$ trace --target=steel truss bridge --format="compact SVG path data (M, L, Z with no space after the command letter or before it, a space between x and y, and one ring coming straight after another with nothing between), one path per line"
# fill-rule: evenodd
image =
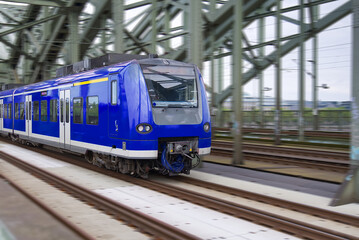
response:
M158 53L162 57L182 61L196 63L201 70L204 62L209 62L211 82L206 86L211 98L211 106L217 108L220 115L221 105L227 98L233 97L234 122L236 147L233 162L241 161L241 142L242 136L239 130L242 126L242 86L256 77L259 81L259 88L263 88L262 72L271 66L275 66L276 125L274 131L276 145L280 143L281 95L281 59L295 49L299 52L298 66L299 78L299 112L298 119L299 139L304 137L303 114L304 110L305 74L304 65L305 61L304 48L305 41L312 41L313 57L313 85L312 89L315 115L317 92L316 82L317 70L317 35L348 15L353 14L353 39L352 44L353 66L359 66L359 53L353 49L359 49L359 0L295 0L291 1L273 0L105 0L8 0L0 2L0 83L31 83L45 80L55 77L55 71L58 67L88 58L99 56L110 52L140 54ZM216 67L215 62L220 61L227 56L231 56L231 84L223 88L223 69ZM359 69L353 68L353 104L359 105L358 95L359 89ZM266 36L266 21L271 18L274 23L275 38L269 40ZM340 3L336 8L326 14L317 14L322 5L334 3ZM257 24L258 31L254 44L246 29L253 24ZM359 119L353 120L353 132L359 132ZM285 32L288 27L283 28L284 24L290 24L297 32ZM359 150L359 139L352 143ZM260 107L263 100L263 91L260 91Z

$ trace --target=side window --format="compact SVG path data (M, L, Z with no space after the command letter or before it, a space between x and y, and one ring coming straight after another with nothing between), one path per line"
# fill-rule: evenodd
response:
M7 118L7 104L4 104L4 118Z
M15 119L19 119L19 103L15 103Z
M47 105L47 100L42 100L41 103L41 121L47 121L47 107L48 103Z
M83 122L83 98L74 98L73 101L73 123L77 123L82 124Z
M20 103L20 120L24 120L24 103L22 103L24 102Z
M10 102L8 105L9 112L8 115L9 113L8 118L11 119L12 119L12 105Z
M31 116L31 110L32 112L31 107L32 106L31 101L27 101L29 102L26 102L26 120L31 120L32 119Z
M39 119L39 101L33 101L33 119L34 121L38 121Z
M64 106L64 101L62 98L60 101L60 121L61 123L64 122L64 110L63 112Z
M56 110L58 110L57 107L57 99L54 99L50 100L50 121L53 122L57 122L58 111Z
M96 125L98 124L99 114L99 103L98 96L89 96L88 98L87 96L86 107L86 123L92 125Z
M32 120L32 104L30 100L29 105L29 114L28 117L29 115L29 120Z
M69 117L70 119L69 112L70 106L69 102L69 98L66 98L66 115L65 113L66 117L66 123L69 123Z
M3 118L3 104L0 104L0 118Z
M116 105L117 103L118 96L117 91L118 93L117 86L117 81L115 80L113 81L111 81L111 103L112 105Z

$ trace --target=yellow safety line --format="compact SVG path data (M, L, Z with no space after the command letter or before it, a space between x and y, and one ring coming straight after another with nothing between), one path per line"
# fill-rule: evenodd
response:
M101 82L108 81L108 80L107 76L106 78L103 78L92 80L82 82L74 83L73 86L86 85L86 84L97 83Z

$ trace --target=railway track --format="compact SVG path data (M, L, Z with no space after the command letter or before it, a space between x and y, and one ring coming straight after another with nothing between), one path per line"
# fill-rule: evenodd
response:
M46 212L48 213L56 219L63 224L70 230L78 236L83 239L90 240L95 240L95 238L91 236L71 222L46 205L46 203L33 196L30 194L15 182L8 178L2 175L0 175L0 177L4 179L9 183L17 190L29 199ZM2 159L1 153L0 151L0 155Z
M243 151L245 160L268 162L280 164L291 165L320 169L328 171L341 172L347 172L350 165L349 154L344 152L340 152L306 149L302 149L286 147L282 147L254 144L243 144ZM233 157L233 142L225 141L213 141L212 143L211 154L229 157Z
M181 199L197 204L240 218L252 221L275 229L281 231L292 234L298 237L310 239L354 239L356 238L345 233L336 231L293 219L235 203L204 194L177 187L159 182L140 179L110 171L89 164L85 162L76 160L65 155L59 155L52 152L37 150L43 154L74 164L135 184L156 191ZM243 197L265 202L281 207L312 214L327 218L347 224L359 223L359 218L328 211L321 209L315 209L304 205L278 200L268 199L268 197L257 195L253 195L236 189L232 189L221 185L212 184L191 179L190 181L184 177L176 177L175 179L181 181L186 181L191 184L200 185L205 188L209 188L229 194ZM112 203L111 206L116 205L118 203ZM116 213L115 217L122 215ZM185 239L183 236L181 239Z
M0 158L36 176L58 188L89 204L107 213L108 214L124 221L131 225L136 227L143 232L160 239L200 239L195 236L165 223L133 209L94 192L74 183L66 180L42 169L36 167L12 156L0 151ZM85 239L95 239L76 227L70 222L62 218L59 218L61 221ZM48 210L49 208L42 202L42 207ZM27 195L33 199L34 197Z
M349 132L329 131L314 131L309 130L304 132L305 137L309 137L330 138L340 139L345 140L350 138L350 134ZM243 133L250 134L274 134L274 130L272 129L265 129L247 128L243 128ZM230 135L230 134L232 130L231 128L219 127L213 127L212 130L214 133ZM298 136L298 131L296 130L282 130L281 133L282 135L293 136Z

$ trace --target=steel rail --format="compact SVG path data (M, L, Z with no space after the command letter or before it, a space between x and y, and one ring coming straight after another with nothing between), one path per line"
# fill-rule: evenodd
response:
M255 223L270 227L283 232L290 233L301 238L314 239L354 239L354 237L345 233L338 232L331 229L328 229L297 220L275 214L243 205L235 203L207 195L181 188L171 186L153 181L137 179L141 186L173 196L205 207L243 219L251 221Z
M136 227L142 231L160 239L176 239L180 240L185 239L199 239L198 237L174 227L155 218L149 216L120 203L96 193L81 186L66 180L46 171L33 166L19 159L0 151L0 157L10 163L26 171L28 171L46 180L46 182L50 182L60 189L66 189L66 192L71 194L101 210L127 222L127 223Z
M267 162L306 167L320 169L328 171L341 172L347 172L350 166L350 162L345 160L338 160L326 159L315 157L303 156L287 154L285 149L282 150L282 153L277 153L281 150L279 148L276 153L272 152L261 151L261 148L255 151L244 149L243 151L245 160L249 160ZM218 147L214 144L211 148L211 153L214 155L219 155L223 156L232 157L233 155L233 148Z
M350 137L350 133L348 132L344 132L324 131L316 131L312 130L314 131L306 131L304 132L306 137L319 137L332 138L349 139ZM272 129L267 129L247 128L243 128L243 133L253 133L258 134L262 133L267 134L274 134ZM229 134L232 130L231 128L221 127L213 127L212 129L213 133L220 133ZM298 131L296 130L282 130L281 133L285 135L294 136L298 136Z
M49 156L98 172L119 179L159 192L209 208L240 218L255 222L255 223L274 228L274 229L295 235L299 237L313 239L349 239L354 237L344 233L340 233L330 229L323 228L288 218L263 211L216 198L188 190L152 181L132 177L127 175L121 174L91 165L83 161L79 161L64 155L60 155L37 149L37 151Z
M243 219L259 224L303 238L312 239L357 239L356 237L330 229L325 228L278 215L231 202L185 189L164 184L153 181L136 178L127 175L121 174L91 165L83 161L74 160L74 157L70 157L65 155L61 155L40 149L35 149L42 154L56 158L72 164L76 165L122 180L159 192L209 208Z
M246 143L242 146L244 146L245 150L258 150L268 152L275 152L282 153L284 152L302 156L306 155L312 157L316 157L326 159L336 159L345 161L349 161L349 152L339 151L324 150L316 148L301 148L295 147L279 146L267 145L251 143ZM231 141L212 140L212 145L218 147L233 148L233 142Z
M2 174L0 176L4 179L18 191L21 193L37 205L56 219L63 224L70 230L80 237L87 240L95 240L95 238L91 236L76 225L59 214L51 208L47 206L44 202L34 196L14 181L11 179L7 177ZM1 151L0 156L3 160L7 160L1 156Z

